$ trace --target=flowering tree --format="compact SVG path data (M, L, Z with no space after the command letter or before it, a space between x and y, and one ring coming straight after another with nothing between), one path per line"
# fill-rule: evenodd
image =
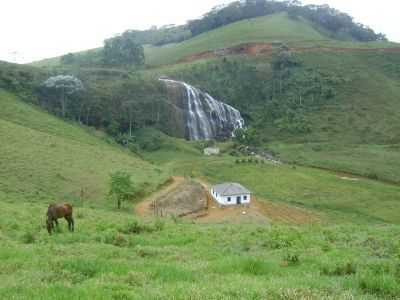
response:
M75 77L70 75L57 75L59 76L54 76L47 79L43 84L44 91L45 90L56 95L60 102L61 106L61 113L62 117L66 117L66 109L68 100L78 96L84 89L84 85L83 85L82 81Z

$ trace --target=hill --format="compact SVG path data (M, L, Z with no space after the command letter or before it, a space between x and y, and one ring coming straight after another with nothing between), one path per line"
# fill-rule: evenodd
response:
M274 43L284 43L292 47L328 47L351 48L372 48L397 47L397 44L383 41L379 42L358 42L354 40L339 40L331 36L329 32L302 18L298 19L289 18L288 13L279 13L266 16L248 19L240 21L212 30L208 31L179 43L172 43L161 46L146 45L145 50L146 64L150 66L156 66L175 63L187 56L203 52L226 48L245 43L257 42ZM76 53L78 64L83 66L98 65L101 61L98 57L100 48ZM62 65L60 57L43 60L32 63L32 65L42 67L53 67Z
M400 203L399 135L399 53L381 50L393 44L340 42L306 21L289 19L284 13L229 24L181 43L147 50L154 63L154 68L139 70L98 67L96 51L81 54L86 65L64 66L53 60L55 68L37 68L5 64L0 67L0 298L9 299L278 299L396 299L400 293L399 241ZM174 216L142 218L134 215L134 203L126 203L124 210L116 211L115 204L107 199L109 173L120 170L128 171L139 189L138 201L159 188L172 175L212 184L230 181L240 182L253 191L259 202L278 208L297 209L319 217L302 223L310 224L301 226L287 218L283 209L268 212L281 214L262 221L247 220L238 224L217 220L207 224ZM214 141L187 141L166 135L177 117L168 110L174 106L164 86L157 81L160 76L184 80L241 110L249 130L234 140L217 143L223 153L218 157L203 157L202 150ZM75 102L88 107L91 114L85 121L98 130L52 116L29 103L41 104L38 90L42 81L55 74L72 74L83 80L86 90ZM43 224L48 202L69 201L75 205L76 233L68 233L63 220L54 236L49 237ZM248 42L275 45L271 52L254 55L219 56L171 65L189 55ZM253 155L252 151L280 158L284 164L273 164ZM78 119L72 108L67 115L72 120ZM244 209L239 207L236 214L243 216ZM134 128L132 136L128 135L131 123Z
M116 171L125 170L131 174L136 185L145 192L149 192L165 181L167 177L162 170L145 162L138 157L120 148L100 133L66 123L21 101L11 93L0 89L0 137L1 141L0 154L1 175L0 198L4 201L39 202L68 201L81 205L80 200L87 201L87 205L96 206L113 206L115 203L108 203L107 199L109 174ZM82 200L81 190L84 194Z

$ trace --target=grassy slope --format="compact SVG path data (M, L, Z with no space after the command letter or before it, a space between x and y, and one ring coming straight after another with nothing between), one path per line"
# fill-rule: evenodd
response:
M276 15L266 16L238 22L204 33L196 37L178 44L171 45L167 45L163 47L150 47L146 49L146 55L147 63L151 65L167 64L175 62L185 56L202 52L231 46L247 42L270 42L277 41L294 42L317 41L328 39L306 23L289 19L286 14L278 14Z
M284 42L293 47L307 47L311 46L332 47L355 48L375 48L399 46L393 43L374 42L368 43L364 43L334 40L312 26L309 22L302 20L294 20L289 18L286 13L277 14L236 22L205 33L180 43L167 45L159 47L151 46L145 46L146 63L151 66L154 66L174 63L186 56L208 51L250 42ZM32 63L32 65L40 67L54 67L60 65L60 57L55 57ZM83 54L96 53L97 49L93 49L77 53L78 56Z
M273 42L277 41L286 43L291 47L312 47L317 46L321 47L366 48L376 48L393 46L396 44L388 43L375 43L344 42L332 39L323 34L317 30L306 21L290 19L285 13L251 19L238 22L204 33L198 36L178 44L173 44L160 47L146 47L146 58L147 64L152 65L172 64L189 55L222 48L229 47L243 43L256 42Z
M201 177L214 184L222 182L238 182L243 184L254 192L257 197L271 201L282 202L306 208L322 214L325 221L331 223L351 222L360 223L391 223L400 224L400 202L398 198L400 191L400 186L382 183L377 181L362 179L355 181L344 179L345 175L304 167L293 168L286 165L277 166L270 164L236 163L236 158L224 155L220 157L207 158L188 151L176 152L161 150L151 153L144 154L146 158L169 169L174 175Z
M394 299L400 292L398 277L398 240L399 228L395 226L328 226L297 227L277 226L267 227L255 224L239 225L200 225L178 222L135 224L129 214L89 209L79 209L77 216L77 231L73 234L67 233L65 222L60 223L61 232L49 238L41 224L42 207L35 204L11 204L0 202L0 298L5 299L183 299L364 299Z
M129 168L137 180L159 183L162 176L152 166L113 147L75 127L61 122L28 106L16 103L9 94L1 93L0 104L8 108L6 113L0 112L0 140L9 140L12 147L0 145L0 166L9 168L1 171L0 198L9 200L0 202L0 298L18 297L24 299L68 299L72 297L90 299L187 299L189 295L194 299L297 299L302 298L313 299L392 299L400 295L398 260L400 246L396 238L400 232L398 225L371 226L366 223L399 223L399 187L368 180L346 181L331 173L307 168L276 167L268 165L235 164L231 157L203 158L190 146L180 141L172 141L165 150L145 155L158 164L173 160L164 166L172 173L206 177L211 182L230 180L245 183L260 196L273 200L300 205L326 213L334 222L351 221L362 225L295 227L247 225L202 225L168 223L164 231L129 233L133 227L131 215L105 209L79 208L77 214L77 233L72 235L65 233L49 238L42 225L43 205L20 200L44 200L55 197L75 197L80 188L79 180L93 179L91 193L96 200L104 198L104 187L109 169ZM396 160L398 153L394 147L368 145L358 146L328 143L322 139L344 136L346 140L354 138L356 133L338 133L349 115L342 114L335 106L328 136L317 130L310 140L314 143L279 144L276 148L287 157L296 155L309 146L311 150L304 153L304 161L318 159L323 163L344 163L353 170L358 163L363 171L370 162L375 170L383 170L391 174L390 162L381 150L390 151L390 160ZM340 100L339 110L354 110L356 127L364 128L369 122L377 125L376 131L391 135L390 122L378 121L388 113L391 119L396 120L396 82L374 69L359 69L356 78L364 77L353 91L351 85ZM332 112L327 111L314 121L322 126ZM345 151L336 157L329 152L332 147L344 147ZM173 60L179 57L167 53L156 54L155 59L165 54L164 59ZM358 60L356 56L342 61L349 66ZM351 152L358 147L367 150L368 155ZM317 56L314 63L326 62L327 56ZM373 101L374 96L383 100L385 105L379 105ZM182 55L198 46L194 46L175 53ZM363 116L365 97L370 110ZM332 66L342 59L332 56ZM151 224L146 227L151 229L163 227ZM357 105L353 109L351 102L354 98ZM385 88L377 90L382 82Z
M312 134L305 136L285 138L279 142L274 142L269 146L281 155L284 159L310 165L344 171L389 181L400 182L400 154L399 150L400 110L399 96L400 92L400 69L397 67L400 61L400 54L364 53L304 53L299 56L307 66L313 66L325 71L340 74L347 82L341 85L334 102L321 111L316 112L309 115L313 128Z
M86 200L94 200L90 203L95 206L105 200L108 187L108 176L112 171L125 170L131 173L135 182L142 187L145 182L148 189L154 188L165 179L165 175L162 171L134 156L114 146L76 126L65 123L60 120L21 102L10 94L0 90L0 104L2 108L0 112L0 138L1 142L0 151L0 175L1 179L0 188L0 195L3 200L16 198L29 201L49 201L62 200L75 201L79 196L82 188L86 190L85 196Z

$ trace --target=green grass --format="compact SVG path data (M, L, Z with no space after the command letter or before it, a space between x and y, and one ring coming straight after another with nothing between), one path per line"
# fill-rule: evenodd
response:
M18 100L14 95L1 91L0 96L0 167L0 299L238 299L393 299L400 293L399 244L397 237L400 233L399 222L399 187L366 180L350 183L329 172L300 167L247 164L235 164L235 158L226 156L206 158L201 155L201 143L190 143L162 135L161 150L139 154L152 164L124 151L97 134L75 125L66 123ZM300 226L269 225L252 223L238 225L222 224L201 225L179 220L142 220L132 215L130 203L125 205L127 209L117 212L105 198L109 171L124 169L131 173L135 183L148 182L147 189L153 189L165 180L168 174L206 177L210 182L237 181L246 185L260 196L270 200L302 206L320 213L324 220L324 225ZM60 221L60 227L52 237L47 234L44 224L47 202L61 199L71 200L75 205L76 233L68 233L65 221ZM76 201L81 187L89 187L88 202ZM225 151L229 151L230 143L218 145ZM136 138L141 139L150 133L143 131Z
M273 149L288 161L332 170L340 171L371 178L398 183L400 182L399 145L376 145L370 144L362 145L345 145L341 144L337 145L328 143L310 143L306 144L272 144L271 147Z
M156 65L173 63L182 58L189 55L216 49L233 46L241 43L252 42L267 42L282 41L286 42L317 41L329 39L304 22L292 20L288 18L286 14L278 14L276 15L266 16L238 22L204 33L196 37L178 44L173 44L162 47L150 47L146 48L146 60L149 65Z
M400 186L362 178L357 181L345 180L343 174L302 166L238 163L224 152L223 156L207 158L202 156L200 143L161 136L161 148L153 152L140 151L135 155L119 147L99 132L62 121L20 101L16 96L0 89L0 299L357 299L396 299L400 293L400 199ZM334 53L322 51L298 54L305 66L340 75L343 81L334 100L322 109L308 113L314 131L307 135L295 135L264 131L270 142L266 144L284 159L306 165L353 173L394 182L400 182L399 159L399 55L383 53ZM202 225L180 220L142 220L132 215L132 204L125 204L125 210L117 212L106 196L109 173L119 170L127 170L137 185L146 192L154 190L171 175L202 177L212 183L231 181L240 182L253 191L258 198L302 207L320 214L322 225L297 226L246 224L216 224ZM304 22L291 20L282 14L239 22L204 34L179 44L146 49L148 64L155 65L173 63L187 55L246 42L262 42L283 41L294 47L390 47L390 43L356 43L331 40ZM49 237L44 227L44 220L47 204L54 201L68 201L74 204L77 230L74 234L68 233L64 220L55 236ZM143 75L156 77L164 72L173 75L204 62L144 71ZM247 60L259 70L270 70L269 58L260 57ZM139 140L144 140L152 132L145 130L136 134ZM85 192L84 202L78 199L82 188ZM229 151L230 144L220 144L223 150ZM49 61L55 66L59 64L58 58Z
M357 181L346 180L344 175L328 171L298 166L294 168L290 165L280 165L248 163L236 163L237 158L224 155L217 157L203 157L199 154L194 152L175 152L174 157L169 151L159 151L146 154L146 159L156 162L169 170L171 174L186 176L201 177L207 179L210 183L233 182L240 182L254 192L257 197L279 203L284 203L305 208L321 214L325 223L374 223L378 224L385 223L400 224L400 201L398 197L400 190L400 186L367 179L361 179ZM240 160L247 159L241 156Z
M270 15L237 22L204 33L200 35L177 44L169 44L160 47L148 45L145 46L146 64L150 66L157 66L169 64L173 64L187 56L203 52L234 46L242 43L259 42L283 42L292 47L327 47L350 48L375 48L398 47L398 44L387 42L367 42L341 41L330 38L324 31L317 28L307 21L301 19L297 20L292 19L285 13ZM55 67L61 64L60 57L55 57L32 63L32 65L40 67ZM87 56L88 61L91 60L96 61L95 57L97 54L98 49L90 49L92 50L83 51L76 53L79 57L83 57Z
M90 205L98 205L105 202L108 189L109 174L115 171L124 170L130 173L135 184L141 189L149 191L154 189L167 178L167 174L162 170L145 162L138 157L109 142L94 132L90 133L87 129L71 124L66 123L35 108L21 102L11 94L0 90L0 104L2 108L0 112L0 174L1 180L0 189L3 200L15 197L25 201L78 201L82 188L85 192L84 200L90 201Z
M162 227L153 221L136 223L142 230L137 233L130 233L126 229L134 220L131 215L98 209L80 208L76 211L76 232L72 234L68 232L64 221L60 223L59 232L49 237L43 225L44 209L42 205L0 202L0 257L1 261L0 278L0 298L5 299L233 299L348 299L393 299L400 291L398 262L399 248L397 237L400 232L399 226L311 226L307 227L246 225L197 225L184 222L175 223L167 220Z
M187 56L208 51L234 46L242 43L261 42L282 42L287 44L291 47L321 47L354 48L382 48L398 46L396 43L376 42L366 43L334 40L323 34L306 21L290 19L287 14L283 13L241 21L204 33L198 36L178 44L170 44L165 46L159 47L150 46L146 47L146 61L148 65L154 66L166 64L172 64Z

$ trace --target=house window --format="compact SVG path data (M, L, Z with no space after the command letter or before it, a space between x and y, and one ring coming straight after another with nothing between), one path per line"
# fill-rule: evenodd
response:
M247 196L244 196L244 200L247 201Z
M231 197L228 197L227 200L229 202L231 202Z

